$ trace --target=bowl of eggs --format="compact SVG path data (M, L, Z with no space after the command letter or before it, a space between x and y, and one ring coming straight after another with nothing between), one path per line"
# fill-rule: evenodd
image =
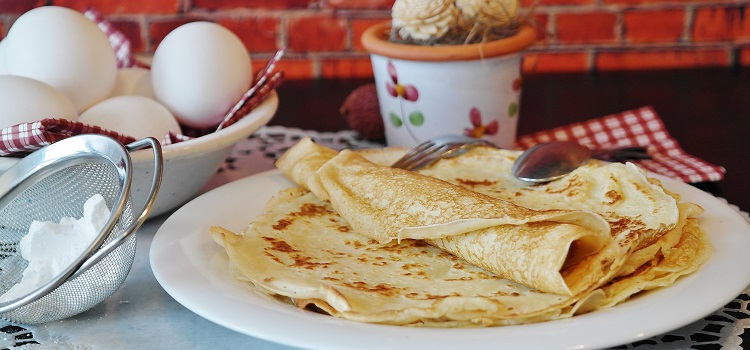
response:
M183 135L203 131L184 141L163 144L164 167L161 187L150 217L171 211L196 196L221 165L236 143L252 134L272 118L278 108L278 96L273 91L248 113L229 126L218 128L230 110L240 101L253 83L251 59L240 39L228 29L212 22L192 22L176 28L165 37L155 51L149 68L134 67L118 68L116 54L106 34L93 22L77 11L57 6L43 6L24 13L13 23L5 39L0 42L0 128L37 121L46 118L61 118L96 126L138 139L150 137L165 141L168 134ZM150 186L153 157L151 149L132 152L134 203L144 203ZM17 163L18 158L0 156L0 173Z

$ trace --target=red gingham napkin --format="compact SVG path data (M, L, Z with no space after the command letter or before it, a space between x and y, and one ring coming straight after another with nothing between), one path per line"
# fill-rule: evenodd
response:
M17 155L21 156L68 137L80 134L99 134L109 136L125 144L136 141L135 138L115 132L106 130L100 127L63 119L46 118L36 122L19 124L8 128L3 128L0 132L0 156Z
M93 9L87 9L84 13L85 17L97 24L100 30L106 34L115 53L117 61L117 68L126 68L140 65L133 57L131 51L131 42L126 36L115 28L96 11Z
M647 147L648 152L652 159L631 161L650 171L686 182L720 181L725 173L725 168L708 163L685 152L678 143L667 131L661 119L650 106L637 109L534 133L529 135L520 136L516 141L516 146L521 149L525 149L539 143L554 141L574 141L593 149L603 149L622 146L642 146Z

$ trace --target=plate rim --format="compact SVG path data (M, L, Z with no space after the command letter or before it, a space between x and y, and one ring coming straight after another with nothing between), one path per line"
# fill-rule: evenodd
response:
M175 264L175 257L163 255L176 253L175 246L195 234L201 225L182 221L198 220L195 210L219 197L227 201L226 194L240 196L247 191L265 190L277 192L284 187L259 189L257 184L266 181L284 183L288 186L295 185L276 169L251 175L216 188L190 201L167 218L155 234L149 252L152 270L158 282L177 302L198 315L224 327L251 336L288 346L336 349L344 349L354 345L378 348L385 346L401 348L428 344L435 349L488 345L503 341L508 345L527 348L598 348L630 343L674 330L698 320L718 310L744 291L750 281L750 269L736 269L740 273L725 281L725 288L718 298L697 299L700 308L675 308L679 302L695 302L679 291L686 290L692 297L696 294L695 290L704 279L714 280L706 277L715 264L725 265L731 260L740 259L741 263L730 264L735 267L750 264L750 255L717 256L716 250L707 263L694 273L679 279L673 286L651 292L612 308L564 319L526 325L465 329L418 328L360 323L314 314L310 312L279 309L282 305L254 305L250 308L257 317L276 317L259 323L251 319L244 324L237 324L236 319L224 317L221 313L208 310L207 305L195 297L203 291L197 291L180 278L198 272L188 264ZM736 235L750 243L750 224L734 209L713 195L685 183L656 174L648 174L659 179L669 189L681 194L702 199L699 203L711 215L719 213L723 216L709 219L712 225L741 223L734 234L733 229L714 237L708 231L713 247L718 242L722 249L732 246L723 241ZM614 317L620 314L627 315L640 310L655 313L671 310L680 314L682 318L676 320L641 316L636 325ZM575 336L576 328L606 323L607 336L597 335L595 330L587 329L585 339ZM321 336L328 331L349 331L353 336L371 335L367 338L345 339ZM310 327L316 331L290 332L289 325L308 325L307 320L316 322ZM195 232L184 237L180 226L191 227ZM222 211L214 217L217 225L229 213ZM207 231L201 241L209 241L218 250L222 249L213 242ZM238 306L247 303L231 299L220 301ZM667 308L660 303L666 296L673 300ZM258 198L261 209L270 197ZM252 217L249 213L245 220L248 224ZM217 307L216 300L208 302ZM611 332L619 327L614 337ZM184 270L174 270L176 265ZM508 337L511 332L517 335Z

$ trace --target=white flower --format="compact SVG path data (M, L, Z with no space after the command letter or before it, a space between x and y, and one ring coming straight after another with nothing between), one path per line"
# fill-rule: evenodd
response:
M475 17L479 9L483 4L487 0L456 0L455 2L457 7L459 8L465 18L471 18Z
M441 38L448 32L457 21L461 14L455 4L455 0L396 0L392 8L392 26L397 30L399 35L405 39L411 38L418 40L425 40Z
M470 23L486 24L494 26L502 26L510 23L518 16L519 0L455 0L456 4L462 13L465 19Z

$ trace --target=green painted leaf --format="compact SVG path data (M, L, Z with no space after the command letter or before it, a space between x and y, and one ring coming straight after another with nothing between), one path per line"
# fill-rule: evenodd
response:
M511 102L508 107L508 115L511 117L515 117L518 112L518 104L515 102Z
M389 116L390 116L390 120L393 126L397 127L401 127L403 124L403 122L399 116L394 113L390 113Z
M414 111L416 112L412 112L409 116L409 121L412 125L416 126L420 126L424 124L425 119L423 114L418 111Z

